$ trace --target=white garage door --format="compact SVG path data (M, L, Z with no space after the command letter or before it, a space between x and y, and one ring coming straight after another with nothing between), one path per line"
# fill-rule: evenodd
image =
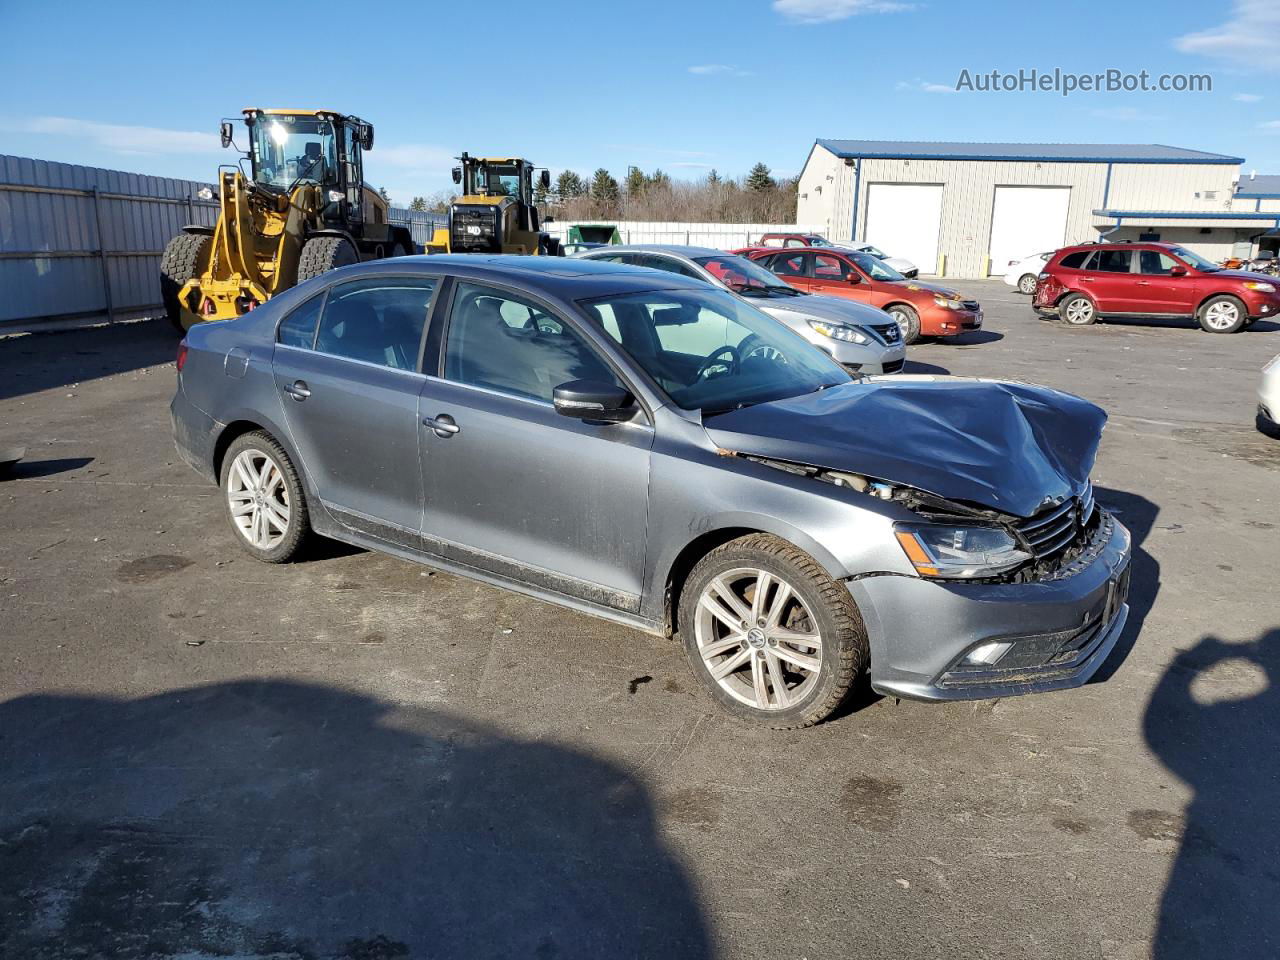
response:
M860 238L880 248L891 256L905 258L916 264L921 274L936 274L943 186L930 184L893 184L873 183L869 185L864 236Z
M1003 276L1009 263L1038 253L1056 250L1064 244L1070 195L1070 187L1005 187L995 188L990 249L990 274Z

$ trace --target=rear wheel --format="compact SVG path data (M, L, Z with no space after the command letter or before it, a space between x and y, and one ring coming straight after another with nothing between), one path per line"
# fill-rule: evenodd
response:
M1095 304L1085 295L1076 294L1070 296L1059 304L1059 319L1066 324L1080 326L1094 324L1097 318Z
M754 534L730 542L712 551L695 566L681 591L679 633L692 671L723 708L740 718L778 729L810 726L828 717L846 696L859 672L866 668L869 658L866 630L846 587L830 578L815 560L781 539L767 534Z
M397 257L407 256L408 252L403 245L399 243L396 243L391 246L390 251L387 256L392 258Z
M298 283L304 282L331 270L358 262L359 258L351 243L342 237L322 236L312 238L306 241L301 252L298 269Z
M911 344L917 342L920 337L920 321L918 312L906 304L895 304L886 308L886 312L895 320L899 327L905 344Z
M270 563L286 562L296 555L310 532L309 516L300 479L288 456L276 440L262 430L240 436L232 442L223 459L220 481L231 526L241 547L257 559Z
M1228 295L1220 295L1211 298L1202 305L1198 313L1198 322L1206 332L1227 334L1237 332L1243 328L1247 321L1247 312L1242 302L1235 297Z
M1036 275L1030 274L1025 274L1019 279L1017 289L1022 293L1026 295L1030 295L1034 294L1037 281Z
M185 332L181 317L181 306L178 295L184 284L204 271L207 264L212 238L206 234L183 232L172 238L167 245L161 258L161 287L163 303L169 320L176 329Z

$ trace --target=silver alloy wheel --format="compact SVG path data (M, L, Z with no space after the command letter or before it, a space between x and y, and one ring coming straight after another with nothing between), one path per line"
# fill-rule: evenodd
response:
M1204 318L1206 326L1216 330L1228 330L1235 326L1239 319L1239 307L1226 299L1212 304L1205 311Z
M897 308L891 308L888 312L897 324L904 340L908 334L909 325L907 313Z
M1020 278L1018 287L1021 292L1029 295L1034 293L1037 281L1035 277L1029 273Z
M746 706L772 711L787 709L806 699L816 686L822 667L822 639L815 619L791 584L769 572L758 568L735 568L715 576L700 595L694 627L696 643L705 668L723 690Z
M1069 323L1076 324L1085 324L1089 322L1094 312L1093 304L1087 298L1077 297L1067 304L1066 311L1066 318Z
M287 534L290 520L290 509L288 489L279 466L270 456L258 449L248 447L235 458L228 473L226 494L233 522L241 534L256 549L268 551L277 546Z

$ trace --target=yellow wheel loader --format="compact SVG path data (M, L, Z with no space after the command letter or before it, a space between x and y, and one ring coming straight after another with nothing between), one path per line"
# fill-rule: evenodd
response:
M551 218L542 218L533 200L535 171L540 173L539 181L544 190L550 187L550 172L545 169L538 171L530 161L520 158L474 158L464 152L459 159L461 165L453 169L453 182L462 185L463 193L450 207L448 227L437 228L427 253L492 253L546 255L561 255L559 240L542 231L543 223L551 222Z
M389 225L387 201L363 182L362 154L373 147L374 127L359 118L331 111L247 108L242 112L248 133L247 172L243 165L220 167L218 181L220 214L215 227L188 226L166 246L161 263L162 292L169 319L182 331L199 322L229 319L247 312L276 294L335 267L366 260L410 254L416 251L408 228ZM224 148L233 145L234 123L223 121L220 137ZM212 191L205 187L201 197L213 200Z

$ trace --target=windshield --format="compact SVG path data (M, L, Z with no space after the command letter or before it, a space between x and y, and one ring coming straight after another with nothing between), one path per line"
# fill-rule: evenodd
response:
M784 293L788 295L799 294L797 290L779 282L776 275L744 257L727 254L698 258L693 261L702 266L728 287L738 293Z
M520 197L520 172L516 164L493 164L477 163L472 174L473 182L468 192L474 195Z
M251 127L254 180L260 184L288 189L296 183L304 181L319 183L336 182L337 165L334 131L329 121L305 117L259 115Z
M834 245L821 236L811 235L807 237L810 246L825 247L830 247Z
M850 254L849 258L865 273L873 279L887 281L902 281L907 280L902 274L885 264L878 258L872 254L859 252Z
M579 302L589 320L611 337L668 395L677 406L711 416L748 405L797 396L850 380L848 375L835 361L774 319L725 291L710 289L704 291L672 290L613 295Z
M1216 272L1221 269L1218 265L1185 248L1179 247L1171 247L1169 251L1197 270L1207 272Z

